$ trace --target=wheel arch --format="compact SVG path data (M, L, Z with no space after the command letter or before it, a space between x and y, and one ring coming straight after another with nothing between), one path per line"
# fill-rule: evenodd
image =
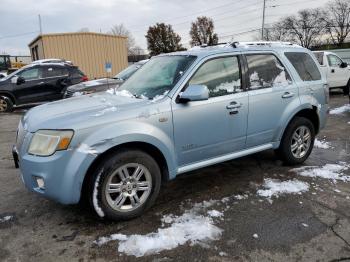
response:
M283 130L280 135L280 142L282 139L283 135L284 135L287 128L293 119L295 119L295 117L304 117L310 120L313 124L315 128L315 134L319 134L318 133L320 129L320 120L317 111L318 110L316 106L313 105L308 107L300 109L291 116L286 123Z
M0 96L5 96L10 98L14 106L15 105L17 104L17 101L14 95L8 92L4 91L0 91Z
M87 196L89 185L91 185L93 176L92 175L98 166L102 161L108 157L118 153L118 151L125 149L136 149L145 152L154 158L154 159L158 164L160 168L162 177L162 181L165 182L170 180L169 169L166 159L160 149L153 145L149 143L145 142L124 142L126 143L119 144L112 147L97 156L89 167L84 177L82 186L81 191L81 199L83 196Z

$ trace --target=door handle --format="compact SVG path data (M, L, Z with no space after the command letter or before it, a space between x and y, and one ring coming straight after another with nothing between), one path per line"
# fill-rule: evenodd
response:
M331 73L335 73L335 69L331 69Z
M44 82L39 82L41 83L37 83L40 85L44 84Z
M237 109L241 107L243 105L241 103L233 101L234 102L232 102L228 105L225 107L228 109Z
M285 92L282 96L282 98L290 98L294 96L294 93L290 92Z

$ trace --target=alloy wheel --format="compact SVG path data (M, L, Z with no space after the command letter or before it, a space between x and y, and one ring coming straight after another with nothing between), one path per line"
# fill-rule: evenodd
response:
M6 111L8 107L7 102L4 98L0 98L0 112L4 112Z
M307 153L310 147L311 143L311 132L309 128L305 126L301 126L297 128L293 134L291 144L291 151L292 153L295 158L303 158Z
M140 164L136 163L128 163L120 167L114 172L109 176L104 193L107 201L110 207L115 210L121 212L129 212L139 207L144 204L150 195L152 187L152 177L148 169L144 166Z

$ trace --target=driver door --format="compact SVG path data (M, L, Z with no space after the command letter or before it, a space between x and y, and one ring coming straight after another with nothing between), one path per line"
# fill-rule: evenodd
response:
M196 101L185 103L180 103L173 101L172 108L173 114L174 136L176 150L179 167L184 166L205 160L225 155L245 148L247 127L248 103L248 97L241 84L241 70L239 56L226 56L224 57L218 57L205 61L192 76L187 84L195 84L206 85L209 90L209 99L204 101Z
M341 87L346 86L348 79L347 80L348 72L347 74L348 68L341 68L340 65L342 64L342 60L338 57L334 55L330 54L326 56L329 64L328 81L329 81L330 87Z
M35 68L30 68L22 70L22 71L17 74L17 77L21 77L25 80L24 83L19 84L13 83L14 91L15 94L20 104L40 102L41 100L41 94L43 87L44 82L41 78L41 73L42 75L41 68L39 67L33 67Z

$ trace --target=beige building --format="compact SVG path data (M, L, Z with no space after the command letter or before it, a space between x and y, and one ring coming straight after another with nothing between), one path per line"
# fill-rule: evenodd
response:
M37 37L28 45L30 49L32 60L55 58L63 59L71 61L77 66L91 79L109 76L113 76L128 66L127 55L127 38L125 37L105 34L86 32L77 32L75 33L44 34ZM106 64L111 64L111 72L106 71Z

